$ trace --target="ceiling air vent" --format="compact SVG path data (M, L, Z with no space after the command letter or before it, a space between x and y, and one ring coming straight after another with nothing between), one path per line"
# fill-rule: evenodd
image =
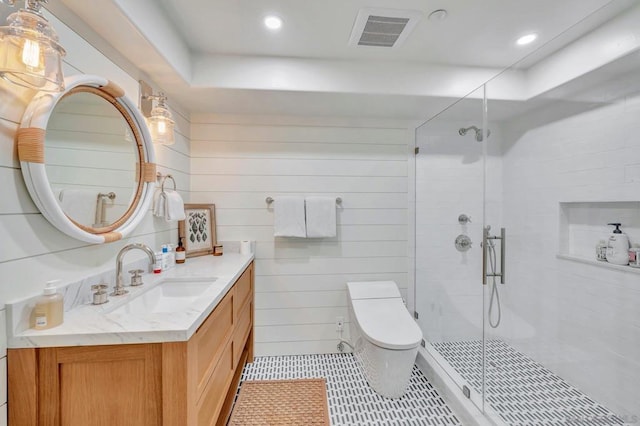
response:
M350 39L349 44L355 46L369 46L378 47L395 48L401 45L413 29L418 22L422 15L419 11L406 10L365 8L360 10L353 27Z

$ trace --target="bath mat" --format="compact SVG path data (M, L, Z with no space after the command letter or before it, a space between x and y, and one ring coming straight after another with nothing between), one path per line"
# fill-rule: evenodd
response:
M307 425L330 426L325 378L318 379L273 380L265 381L246 381L242 383L237 401L234 406L231 417L228 423L229 426L254 426Z

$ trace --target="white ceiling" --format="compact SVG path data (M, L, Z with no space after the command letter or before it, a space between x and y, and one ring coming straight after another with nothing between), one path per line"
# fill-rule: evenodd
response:
M538 46L607 4L609 0L423 0L324 0L320 1L298 0L191 0L157 0L164 12L174 22L176 30L194 53L337 59L371 59L501 68L512 65L531 49L515 46L514 41L525 33L534 32L540 34ZM406 42L398 49L347 46L355 19L360 9L369 7L420 11L423 17ZM284 20L284 26L279 33L268 32L261 23L267 14L276 14ZM448 15L444 21L430 21L427 16L436 9L447 9ZM612 8L601 17L606 20L617 11ZM584 33L592 28L584 26Z
M167 92L169 99L187 111L244 114L344 115L398 118L426 118L479 86L505 68L526 57L513 71L503 74L502 98L514 100L527 98L528 73L560 52L577 40L583 39L614 17L623 15L640 4L638 0L324 0L190 0L53 0L47 7L78 32L86 32L87 26ZM348 42L356 15L364 7L417 10L424 16L404 44L396 49L348 46ZM280 33L268 32L262 24L263 17L272 12L285 20ZM539 40L527 47L515 47L515 39L528 32L538 32ZM448 10L448 19L441 21L428 20L429 13L440 8ZM631 37L640 41L640 34L631 32Z

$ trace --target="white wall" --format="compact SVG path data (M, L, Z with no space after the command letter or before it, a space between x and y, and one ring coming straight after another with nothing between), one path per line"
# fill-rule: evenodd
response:
M556 258L559 248L560 202L640 201L640 180L635 172L640 165L640 97L622 99L616 104L544 124L536 124L535 113L510 124L505 130L506 150L504 154L504 220L509 232L507 257L510 279L504 293L503 304L523 318L536 332L532 335L511 324L510 316L505 317L506 323L519 338L512 340L512 344L615 412L621 414L638 415L640 411L637 384L640 380L640 275ZM588 247L574 248L574 252L595 256L595 247L599 239L606 238L610 228L605 223L619 221L617 215L613 214L600 224L599 235L594 235ZM599 204L592 204L594 217L600 217Z
M413 135L406 123L363 120L279 117L241 117L206 115L194 115L192 119L191 193L193 202L216 203L218 241L256 240L256 351L258 355L336 352L337 339L335 328L336 315L348 318L345 282L361 280L396 280L405 295L407 286L407 151ZM265 198L279 195L319 195L340 196L343 201L338 210L338 237L323 239L273 238L273 208L266 205Z
M47 222L32 202L23 181L14 143L15 135L25 107L34 93L0 80L0 180L2 184L2 201L0 205L0 238L2 245L0 252L0 303L36 295L41 291L46 280L61 279L63 283L75 281L94 272L114 268L116 252L124 245L133 241L146 243L154 247L177 239L177 226L157 219L148 214L142 223L127 239L110 244L94 246L67 237ZM137 78L126 73L56 19L51 18L68 53L64 66L65 75L84 73L96 74L109 78L124 89L129 97L137 100ZM156 147L157 161L160 170L174 174L184 197L188 197L189 179L189 121L174 111L177 124L176 145L169 147ZM0 328L0 342L6 341L5 326ZM1 357L5 355L4 344L0 344ZM0 424L5 421L5 414L0 414ZM0 388L5 389L3 378ZM132 254L130 260L137 258Z

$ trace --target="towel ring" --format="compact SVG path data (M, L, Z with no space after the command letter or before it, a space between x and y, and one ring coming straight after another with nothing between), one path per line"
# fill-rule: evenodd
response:
M173 190L176 191L177 189L176 183L175 180L171 174L168 174L164 176L158 172L157 177L160 179L162 179L161 184L161 191L164 192L164 186L167 179L170 179L173 183Z

